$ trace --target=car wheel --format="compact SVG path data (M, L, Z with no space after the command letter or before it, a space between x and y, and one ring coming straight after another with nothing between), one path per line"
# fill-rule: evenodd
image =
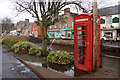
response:
M104 41L104 38L100 39L103 41Z

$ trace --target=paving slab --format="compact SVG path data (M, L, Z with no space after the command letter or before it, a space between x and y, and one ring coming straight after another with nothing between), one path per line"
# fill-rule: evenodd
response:
M72 78L74 77L63 74L58 73L43 67L37 66L36 66L29 64L31 66L35 69L39 71L44 77L45 75L45 78Z

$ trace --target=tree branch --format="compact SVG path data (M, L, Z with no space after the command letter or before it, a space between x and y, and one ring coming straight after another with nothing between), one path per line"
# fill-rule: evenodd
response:
M24 7L24 6L17 2L15 3L17 4L25 10L31 14L32 14L33 17L34 15L29 9L29 8ZM32 11L34 12L33 9ZM22 9L22 11L23 11L23 10Z

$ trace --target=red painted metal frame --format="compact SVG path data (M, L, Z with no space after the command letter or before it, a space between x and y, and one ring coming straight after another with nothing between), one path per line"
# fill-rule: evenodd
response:
M100 35L101 37L100 25L100 16L98 16L98 32L99 30L98 37L98 42L99 40L98 45L98 62L97 67L101 66L100 65L101 57L100 58L101 49L100 48L101 42Z
M77 68L85 71L90 72L92 71L92 61L93 47L93 20L92 22L93 15L89 13L87 14L81 14L75 17L74 17L74 54L75 58L74 59L76 69ZM82 64L78 63L78 59L79 61L78 56L78 46L85 47L88 49L85 51L87 55L83 55L86 57L85 60L84 64ZM87 36L86 34L87 40L78 40L78 32L76 31L86 31L84 30L77 30L78 26L86 26L86 28ZM99 30L98 37L99 38L98 41L99 41L98 44L98 63L97 65L99 68L100 64L100 42L101 44L100 37L100 16L98 16L98 32ZM78 41L85 42L85 45L78 45ZM89 19L87 20L76 22L75 20L77 20L78 19Z

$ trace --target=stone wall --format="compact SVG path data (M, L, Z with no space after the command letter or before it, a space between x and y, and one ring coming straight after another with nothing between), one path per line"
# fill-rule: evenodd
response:
M55 39L55 42L54 40L53 44L55 44L68 45L74 45L74 40L73 39L69 40L57 39ZM103 41L103 45L109 45L116 46L120 46L120 42L112 41ZM50 42L51 44L54 39L50 39Z
M54 39L56 40L52 39L50 39L50 43L51 43L54 42L52 43L54 44L67 45L72 45L70 46L74 45L74 40L68 40L58 39ZM55 41L53 42L53 41L53 40Z

